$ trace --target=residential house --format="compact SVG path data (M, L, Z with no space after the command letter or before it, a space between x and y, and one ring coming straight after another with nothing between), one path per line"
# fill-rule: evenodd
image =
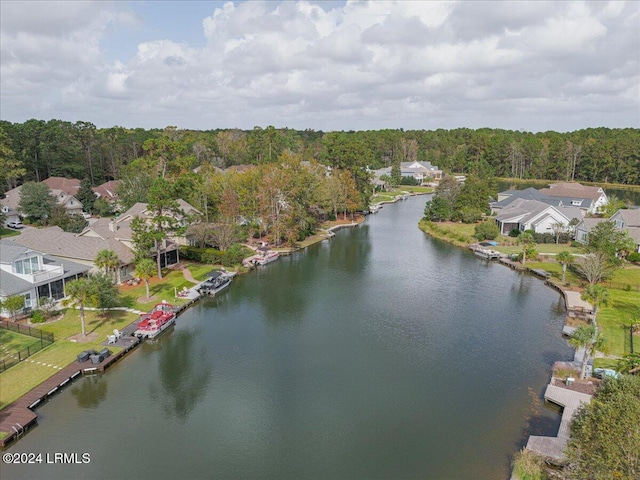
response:
M63 205L69 214L81 214L83 210L82 203L74 197L79 187L79 181L74 179L67 179L60 177L51 177L40 183L46 184L49 188L59 204ZM11 190L5 192L5 198L0 201L2 205L19 212L20 193L22 186L19 186Z
M588 198L578 200L574 198L568 197L550 196L545 194L541 191L530 187L523 190L509 190L498 193L498 198L496 202L491 202L490 205L492 214L496 213L507 206L512 202L518 199L531 200L535 200L560 208L569 208L580 209L581 213L580 219L584 217L588 211L592 209L594 202L592 199Z
M0 301L4 301L8 297L18 295L24 297L24 305L23 310L37 307L41 298L51 298L55 300L60 300L66 296L65 289L66 283L86 274L89 268L84 265L44 253L16 243L13 239L2 239L0 243ZM2 311L5 316L10 312Z
M118 186L120 182L119 180L111 180L100 185L92 188L97 198L101 198L108 202L108 203L113 204L117 202L118 198L116 191Z
M581 222L576 225L575 230L574 239L578 242L584 244L588 244L588 236L591 231L596 225L600 223L609 220L605 218L589 217L585 217Z
M629 236L635 241L636 248L635 251L640 253L640 209L619 209L609 220L613 221L618 229L627 231Z
M76 179L70 179L62 177L49 177L40 183L46 184L53 191L57 190L63 192L70 196L75 196L80 188L80 180Z
M593 186L585 186L579 183L573 182L560 182L562 183L551 184L547 189L540 189L541 193L547 196L554 197L561 197L569 200L569 202L564 204L574 206L585 208L583 206L587 200L591 200L591 204L587 211L592 214L598 213L600 209L608 203L608 199L605 192L601 187Z
M421 185L431 181L438 182L441 180L443 173L437 166L433 166L430 162L423 161L425 162L413 161L415 162L401 162L400 167L402 177L414 177Z
M496 217L496 221L502 235L508 235L510 231L516 229L520 231L533 230L537 233L554 233L557 225L561 225L565 228L569 228L572 219L567 214L557 207L535 200L516 199L500 211Z
M88 270L101 271L101 269L94 264L94 260L100 251L105 249L114 251L119 259L120 264L116 273L116 281L122 281L132 277L134 268L134 253L132 248L114 238L76 234L64 231L59 227L55 226L38 229L26 229L18 236L12 239L17 243L49 255L53 255L60 259L72 261L87 267Z

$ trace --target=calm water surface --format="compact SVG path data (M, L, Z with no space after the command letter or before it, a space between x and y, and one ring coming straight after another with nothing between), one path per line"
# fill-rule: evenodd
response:
M335 238L238 278L223 296L203 301L180 317L177 325L154 344L145 344L102 376L82 378L39 409L40 425L12 448L11 452L90 453L92 462L82 465L2 465L2 479L26 478L155 479L196 478L235 479L507 479L511 455L526 442L526 433L554 434L560 417L538 406L553 361L572 357L561 335L564 302L539 280L478 259L470 253L431 239L417 229L426 197L417 197L382 209L357 228L340 231Z

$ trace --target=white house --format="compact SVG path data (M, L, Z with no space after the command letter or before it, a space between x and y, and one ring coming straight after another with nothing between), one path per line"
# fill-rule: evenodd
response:
M516 229L522 231L529 230L533 230L537 233L554 233L559 224L565 229L569 227L571 220L561 209L536 200L532 200L516 199L507 206L500 210L496 217L496 221L502 235L508 235L510 231Z
M9 239L2 239L0 243L0 300L4 301L7 297L19 295L24 298L24 309L37 307L41 298L51 298L59 300L65 297L65 286L67 282L75 279L85 274L89 269L88 267L74 262L47 255L16 243ZM9 314L5 311L1 311L4 316Z
M571 206L584 207L588 200L590 204L587 210L590 213L594 214L600 211L600 209L608 203L608 199L603 188L595 186L585 186L579 183L573 182L562 182L549 185L549 188L543 189L539 189L541 193L547 196L554 197L561 197L569 200L564 202L564 206Z

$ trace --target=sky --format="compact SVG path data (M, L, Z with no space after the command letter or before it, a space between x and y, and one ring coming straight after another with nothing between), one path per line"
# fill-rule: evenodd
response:
M281 127L330 131L339 130L490 128L531 131L571 131L589 127L640 128L640 2L503 1L246 1L242 2L170 1L0 1L0 119L19 123L31 118L92 121L99 129L113 126L159 128L170 125L190 129Z

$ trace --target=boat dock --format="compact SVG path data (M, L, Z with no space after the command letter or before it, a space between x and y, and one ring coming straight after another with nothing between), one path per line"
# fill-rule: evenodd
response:
M118 347L122 350L108 356L99 362L95 364L90 361L81 362L77 359L18 399L2 409L0 416L0 431L7 432L6 436L0 439L0 448L4 448L15 441L19 440L29 429L37 423L38 416L33 409L73 382L78 376L100 373L104 371L140 344L143 340L133 335L142 317L139 317L121 330L122 335L117 338L115 343L110 343L106 340L101 345L107 347ZM200 296L195 287L191 287L187 297L189 301L175 309L176 317L185 310L199 300Z
M584 403L590 403L592 396L564 388L549 384L547 387L544 396L546 400L563 407L562 417L557 437L530 436L526 446L527 450L535 452L556 462L562 462L565 460L564 451L570 436L570 426L577 409Z
M3 409L0 418L0 431L9 433L0 440L0 447L4 448L25 434L30 427L37 423L38 415L32 410L37 406L48 399L81 375L102 372L125 355L139 344L141 340L135 337L124 338L124 333L122 338L118 340L122 345L115 344L109 346L122 346L122 350L106 358L96 365L90 362L81 362L77 360L65 367L33 389Z

